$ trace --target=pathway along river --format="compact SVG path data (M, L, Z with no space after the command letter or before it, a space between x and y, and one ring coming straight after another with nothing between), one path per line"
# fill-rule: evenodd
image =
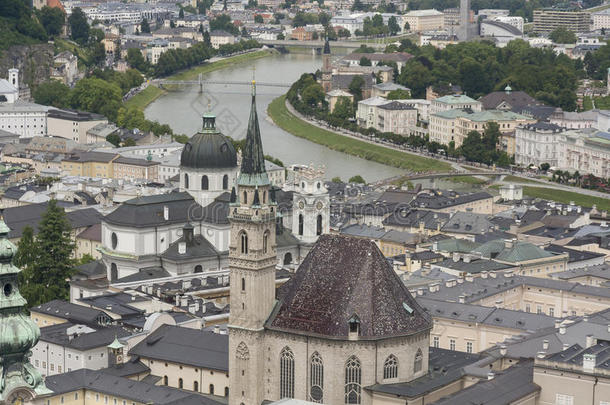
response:
M201 115L210 109L217 117L217 124L223 133L237 139L241 139L245 137L251 102L249 86L215 84L206 86L202 95L197 86L169 92L152 103L145 110L146 117L170 125L176 133L183 133L190 136L201 129ZM345 180L358 173L368 181L374 181L395 176L405 172L396 168L369 161L331 150L325 147L294 136L274 125L267 116L266 111L268 104L277 97L285 93L289 89L280 87L261 86L257 87L257 108L265 153L280 159L285 165L296 164L306 164L325 165L327 179L338 176ZM231 66L225 69L206 74L203 79L214 81L251 81L254 68L258 82L285 83L294 83L303 73L316 71L321 65L321 56L298 54L274 54L267 57Z

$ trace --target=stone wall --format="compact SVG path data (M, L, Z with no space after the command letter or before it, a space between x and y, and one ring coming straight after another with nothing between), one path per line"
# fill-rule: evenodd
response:
M14 67L20 70L20 82L30 86L38 84L48 79L50 75L50 68L53 63L54 48L52 44L44 43L46 44L25 45L27 46L19 45L13 46L6 50L0 53L0 78L7 78L9 69Z

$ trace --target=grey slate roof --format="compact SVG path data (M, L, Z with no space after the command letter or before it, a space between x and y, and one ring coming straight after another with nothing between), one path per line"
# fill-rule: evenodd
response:
M172 243L167 250L162 253L161 257L165 259L174 260L192 259L196 258L213 257L219 256L219 252L214 247L203 235L194 235L192 243L186 243L186 250L184 254L179 254L179 244L184 241L184 236Z
M604 369L610 372L610 343L606 341L602 341L588 348L583 348L578 343L561 352L548 356L546 359L550 361L561 363L565 363L566 365L581 366L583 365L583 358L585 354L593 354L596 356L595 360L595 368Z
M88 305L95 308L103 308L103 309L121 316L126 317L138 315L144 312L144 311L138 308L131 306L130 303L140 302L148 300L147 298L133 295L122 292L117 293L110 293L102 295L87 297L78 300L84 305Z
M495 225L488 219L489 215L459 211L454 214L441 229L444 232L451 233L468 234L472 235L477 234L483 234L493 229Z
M461 193L446 191L442 192L429 190L421 193L411 202L411 206L415 208L428 209L441 209L463 204L479 200L492 198L493 196L487 192Z
M511 367L494 376L493 380L485 380L457 392L431 404L435 405L479 404L492 405L510 405L523 398L540 390L539 386L533 382L533 361L529 360Z
M568 281L572 279L586 276L600 278L610 280L610 265L604 262L604 264L569 270L560 272L552 273L551 277L555 279L564 280Z
M217 334L210 332L170 325L163 325L130 350L129 354L147 358L221 371L228 372L228 335Z
M68 322L40 328L41 334L40 341L52 343L77 350L84 351L109 345L116 337L121 338L130 334L127 330L120 326L115 326L104 328L99 328L92 332L88 333L84 333L70 338L67 333L67 329L74 327L75 324Z
M166 277L172 275L166 270L162 267L152 266L154 267L147 267L139 269L138 272L129 275L115 280L113 283L125 283L139 281L144 281L149 280Z
M414 209L412 210L401 209L396 211L383 220L383 225L388 226L392 226L413 227L418 228L421 222L425 223L423 228L436 230L439 225L441 226L449 220L451 214L445 213Z
M65 319L70 322L91 325L98 324L99 321L105 319L110 321L111 319L106 313L98 309L91 308L61 300L53 300L35 307L30 308L31 312L44 314Z
M106 368L99 370L107 374L120 377L128 377L146 373L150 372L150 368L140 361L138 357L134 357L128 362Z
M228 219L230 200L230 192L225 192L216 197L211 203L204 207L197 205L192 206L191 211L191 216L192 220L202 221L206 223L219 224L219 225L226 224L230 224Z
M568 253L568 263L574 263L584 261L592 260L592 259L605 257L605 254L596 252L582 251L568 248L558 245L552 244L545 248L545 250L555 253L561 254L562 253Z
M349 89L349 86L354 78L354 77L359 76L364 79L364 84L362 88L364 90L370 90L374 84L372 75L368 74L338 74L332 76L331 83L332 89L342 89L346 90Z
M418 305L375 244L369 240L339 235L322 235L299 267L295 275L278 290L279 301L265 325L269 329L330 338L345 339L349 333L349 320L358 317L360 325L360 339L375 339L411 335L430 329L432 325L430 318Z
M199 206L188 192L173 192L168 194L140 197L126 201L111 213L104 217L104 221L114 225L140 228L145 227L152 227L163 224L180 223L186 223L189 218L189 213ZM168 220L164 220L164 207L168 207L169 213Z
M77 391L84 388L112 396L120 397L140 403L159 405L181 404L186 405L218 405L223 403L206 396L165 386L159 386L112 375L100 370L81 369L71 372L49 376L45 380L46 385L55 395Z
M76 271L76 274L84 276L87 278L96 278L96 276L102 276L107 274L106 268L104 264L100 259L95 261L80 265L75 267Z
M458 260L448 259L432 264L436 267L446 268L467 273L476 274L485 271L500 271L514 268L513 266L500 263L490 260L473 258L469 261L465 261L461 258Z
M496 91L480 98L479 100L483 105L483 110L491 110L495 109L503 103L506 102L513 109L517 108L521 109L527 106L543 104L522 91L514 91L510 92L500 91Z

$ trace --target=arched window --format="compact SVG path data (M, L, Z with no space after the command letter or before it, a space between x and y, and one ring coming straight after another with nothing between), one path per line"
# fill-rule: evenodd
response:
M184 188L187 189L189 188L189 179L188 174L185 173L184 176Z
M182 389L183 387L183 379L181 378L179 378L178 383L178 388Z
M209 386L209 394L214 395L214 386L215 385L211 384Z
M241 290L244 291L245 291L245 289L246 283L245 278L242 277L241 280Z
M280 352L280 399L285 398L294 398L294 357L293 353L290 348L286 347Z
M248 237L245 231L242 231L240 237L240 241L241 245L240 249L242 254L247 254L248 252Z
M229 387L225 387L224 390L224 396L227 397L229 396Z
M322 234L322 215L318 215L317 218L316 231L316 235L318 235L318 236Z
M111 239L112 249L116 249L118 244L118 238L115 232L114 231L111 235Z
M303 235L304 219L302 214L299 214L298 221L298 233L301 237Z
M361 364L358 358L352 355L346 362L345 371L345 404L361 404Z
M225 174L223 177L222 186L223 189L226 190L228 189L228 182L229 180L228 175Z
M199 381L194 381L193 386L193 391L197 392L199 391L198 382Z
M416 373L422 370L423 356L421 349L418 349L418 350L415 356L414 365L414 373Z
M266 203L267 192L265 190L263 193L263 203Z
M244 360L248 360L249 358L249 350L246 344L242 341L237 347L236 350L236 357L239 359Z
M285 265L293 263L292 262L292 254L289 252L287 252L284 256L283 264Z
M318 403L323 403L324 376L324 368L322 359L318 352L314 352L311 357L310 366L310 397L313 402Z
M111 281L115 281L118 277L118 272L117 265L114 263L112 263L111 266Z
M166 374L163 378L163 383L166 387L168 384L168 377Z
M243 204L247 204L247 193L245 190L243 193Z
M396 357L392 354L393 355L388 356L384 363L383 376L384 379L390 379L397 378L398 376L398 361Z
M266 230L263 235L263 253L267 253L268 249L269 232L270 231Z
M208 190L209 188L209 181L207 175L203 175L201 179L201 189L204 190Z
M200 265L196 265L194 269L194 272L196 273L200 273L204 270L202 270L202 266Z

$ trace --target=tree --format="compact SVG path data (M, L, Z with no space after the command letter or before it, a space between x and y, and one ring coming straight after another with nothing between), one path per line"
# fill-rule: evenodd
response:
M179 17L180 19L184 19L184 10L181 6L179 12Z
M54 37L59 35L65 22L65 15L61 8L44 6L39 12L39 19L49 37Z
M371 60L364 56L363 55L360 59L359 64L361 66L372 66L372 64Z
M72 13L68 19L69 27L70 25L71 39L72 39L82 45L86 44L89 39L89 34L90 28L85 14L81 8L77 7L72 10Z
M13 264L20 268L24 271L33 265L36 261L36 254L34 242L33 228L29 225L26 225L22 231L22 235L18 243L18 249L13 259Z
M211 47L211 40L210 36L209 31L205 31L203 35L203 42L206 46L207 47Z
M399 33L401 29L399 25L395 16L391 16L388 21L388 26L389 32L391 35L395 35Z
M111 134L106 137L106 141L112 144L116 147L119 147L120 145L121 139L119 135L117 134Z
M483 162L484 156L482 145L481 134L476 131L470 131L467 135L462 144L460 148L462 154L466 160L473 162Z
M577 39L575 33L566 29L564 26L560 26L555 29L549 34L549 38L555 43L562 44L571 44L576 43Z
M389 100L397 100L410 99L410 93L408 90L399 89L390 91L386 97Z
M147 19L143 19L141 24L140 29L141 33L149 33L151 32L149 23L148 23Z
M352 6L351 11L361 11L365 10L366 7L364 5L361 0L355 0Z
M366 184L365 180L364 179L361 175L354 175L356 176L352 176L348 181L349 183L353 183Z
M100 42L97 42L90 46L90 64L93 66L103 66L104 62L105 62L106 56L105 48L104 44Z
M75 246L71 238L71 226L66 216L64 209L57 205L57 201L53 199L48 202L47 210L43 215L38 227L39 231L34 243L28 242L33 252L29 257L35 259L31 262L25 264L24 269L20 274L21 280L20 289L22 294L30 306L36 306L54 299L69 299L69 279L73 271L74 262L72 255Z
M95 78L86 78L79 80L70 95L70 105L74 108L105 115L110 120L115 120L122 101L121 89L116 84L107 82L101 79Z
M545 162L540 165L540 169L541 171L546 172L550 169L550 164Z
M340 177L338 176L336 176L331 179L331 182L336 183L342 183L342 181Z
M282 33L278 34L277 33L276 39L279 40L285 40L285 35Z
M258 14L257 13L254 17L254 22L256 23L260 23L260 24L264 23L264 21L262 15Z
M403 30L404 32L408 32L410 29L410 25L407 21L404 25Z
M358 75L353 78L349 85L348 89L350 93L354 96L354 104L361 100L363 96L362 91L365 84L364 78L362 76Z
M123 147L136 146L136 143L134 139L132 138L126 138L122 145Z
M55 80L49 80L38 85L33 92L34 101L39 104L61 108L66 107L69 98L70 88L59 81Z
M333 110L332 115L342 120L346 120L354 116L354 111L353 104L348 97L343 96L338 98Z
M325 97L324 91L322 87L319 83L313 83L305 88L302 92L302 99L304 103L312 107L316 107L324 101Z
M142 54L140 50L136 48L128 48L126 60L129 65L130 66L140 71L140 72L144 72L148 69L148 65Z

